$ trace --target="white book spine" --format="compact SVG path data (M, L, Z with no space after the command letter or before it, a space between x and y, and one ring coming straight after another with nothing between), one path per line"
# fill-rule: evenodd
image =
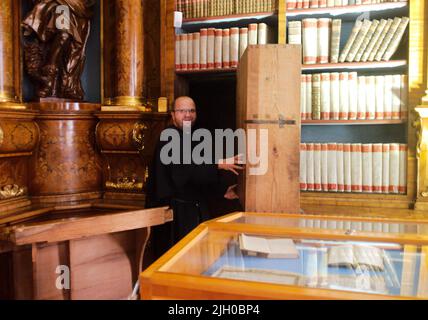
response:
M330 74L330 102L331 106L330 111L331 109L330 119L335 120L339 120L340 106L340 87L339 74L338 72L334 72Z
M375 77L376 81L376 114L375 118L381 120L385 118L384 115L385 117L384 111L385 113L384 104L384 76L377 76Z
M391 75L385 75L384 78L384 118L387 119L392 119L393 97L392 91L393 89L393 76Z
M375 60L377 61L381 61L391 41L401 22L401 18L397 17L395 17L391 26L382 42L380 47L375 56Z
M305 110L306 114L305 119L309 119L308 120L312 118L312 75L308 74L307 76L306 74L306 106Z
M239 57L241 58L246 49L248 45L248 28L240 28L239 43Z
M357 118L358 106L358 76L357 72L350 72L348 75L348 82L349 104L349 114L348 116L349 120L356 120Z
M381 19L379 24L376 29L371 39L362 55L361 60L362 62L366 62L367 61L369 57L380 37L387 23L387 20L383 19Z
M248 26L248 45L256 45L258 40L258 25L254 23Z
M230 66L230 29L223 29L222 32L222 67L225 68L229 68Z
M394 34L392 39L387 48L382 58L382 60L387 61L389 61L397 49L400 43L406 29L409 22L409 18L407 17L403 17L400 24L398 28Z
M351 145L349 144L343 144L343 151L344 181L344 191L347 192L351 192L352 190L352 168L351 149Z
M263 45L267 44L268 33L267 30L267 25L264 23L259 23L258 26L258 38L257 43L261 45Z
M306 167L307 161L306 157L307 153L307 151L306 144L304 143L301 144L300 163L300 190L304 190L303 191L307 190L307 179L306 175L307 171Z
M175 68L176 70L180 70L181 68L180 58L181 54L180 46L181 40L181 36L178 34L176 34L175 39Z
M302 43L302 32L301 27L302 29L302 25L301 21L291 21L287 24L289 25L288 30L288 43L291 44L297 44L301 45Z
M328 182L329 184L328 177L328 145L326 144L321 144L321 185L322 191L328 191Z
M360 144L351 144L351 169L352 173L351 178L351 188L352 192L362 192L362 145Z
M330 57L330 62L333 63L338 63L339 55L340 44L341 30L341 20L339 19L333 19L332 24L331 36Z
M403 119L407 119L408 117L408 76L406 75L402 75L401 78L400 101L401 100L400 108L401 118Z
M312 143L308 143L306 144L307 148L307 155L306 160L307 160L306 164L307 174L306 178L307 180L307 190L309 191L313 191L314 189L314 183L315 179L314 174L315 173L314 166L315 165L314 158L314 144Z
M238 66L239 54L239 28L231 28L230 31L230 67L235 68Z
M193 34L193 69L200 69L200 33L198 32L194 33Z
M193 44L194 46L193 34L191 33L190 32L187 36L187 58L188 68L189 70L193 70Z
M303 43L303 64L315 64L317 60L318 33L317 30L317 19L311 18L303 19L302 23Z
M330 27L331 19L327 18L319 18L317 22L317 33L318 31L317 40L318 44L317 57L317 63L328 63L329 61L329 54L330 50L329 46L330 42Z
M208 36L207 29L204 28L200 30L200 69L206 69L207 67L207 46Z
M371 120L375 119L376 117L376 76L366 76L366 119Z
M371 26L372 22L369 20L365 19L358 34L353 43L346 58L346 61L350 62L354 61L356 55L357 55L358 51L364 40Z
M187 39L188 35L186 34L181 34L180 36L181 40L180 45L180 58L181 70L188 70L187 50L187 46L188 44Z
M382 147L382 193L389 193L389 186L390 168L390 145L388 144L383 144Z
M329 143L327 147L327 158L328 176L328 191L336 192L338 190L337 181L337 144L335 143Z
M301 120L306 120L306 87L307 75L303 74L301 76L301 89L300 93L301 95L300 102L300 106Z
M401 92L401 75L393 75L392 78L392 119L400 119L401 116L400 111L401 102L400 98Z
M338 143L340 144L337 144L336 158L337 174L337 191L340 192L344 192L344 157L343 144Z
M339 76L340 90L340 106L339 119L342 120L348 120L349 118L349 91L348 78L349 80L348 72L341 72Z
M407 145L405 144L400 144L399 149L399 192L400 194L404 194L406 193L407 185Z
M328 73L322 73L321 76L321 119L324 120L329 120L330 118L330 111L331 113L330 104L331 93L330 82L330 74Z
M317 191L322 191L321 178L322 172L321 153L321 144L315 142L314 147L314 190Z
M222 68L222 43L223 45L222 38L223 33L222 29L216 29L215 32L215 43L214 48L215 46L214 61L214 68Z
M382 144L373 144L373 156L372 160L373 160L372 164L373 178L373 190L371 190L375 193L381 193L382 191L382 169L383 159Z
M207 68L209 69L213 69L214 67L215 46L215 29L213 28L209 28L207 32Z
M360 30L362 25L362 21L361 20L357 20L355 23L354 27L353 27L350 35L348 40L345 45L339 58L339 62L345 62L347 56Z
M373 170L372 165L373 159L372 144L363 144L361 149L362 151L362 174L363 178L362 181L362 191L364 192L371 193L373 190Z
M394 144L390 144L390 161L389 188L389 192L392 193L398 193L399 191L399 172L400 168L399 166L400 162L399 145L400 144L392 143Z
M367 112L366 105L366 77L364 76L359 76L358 79L358 102L357 119L362 120L366 119L366 110Z

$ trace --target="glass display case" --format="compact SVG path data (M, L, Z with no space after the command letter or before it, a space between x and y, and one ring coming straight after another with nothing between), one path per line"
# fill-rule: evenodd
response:
M428 299L428 249L427 222L422 220L398 220L345 217L236 213L202 224L141 274L141 295L143 299L365 299Z

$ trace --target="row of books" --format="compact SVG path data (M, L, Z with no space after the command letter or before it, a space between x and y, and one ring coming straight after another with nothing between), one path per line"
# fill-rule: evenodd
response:
M417 233L417 229L413 228L409 225L398 223L375 222L365 221L357 221L335 220L309 219L299 219L299 227L304 228L326 229L333 230L352 230L366 232L391 233L409 233L407 232Z
M254 24L249 24L248 28L232 28L222 29L206 28L202 29L198 32L186 34L180 34L176 35L175 53L175 64L176 70L192 70L222 68L236 68L239 60L248 45L265 44L271 41L272 33L270 28L264 23Z
M326 144L314 143L302 143L301 148L300 171L300 187L302 191L348 192L383 193L405 194L407 183L407 145L394 143L390 144L352 144L330 143Z
M176 10L182 12L185 18L189 19L193 18L197 18L228 15L239 14L253 13L270 12L275 11L278 7L278 0L178 0L176 3Z
M379 3L392 2L398 2L401 0L286 0L286 7L288 10L293 9L321 8L330 7L339 7L355 5L362 5Z
M301 117L302 120L378 120L406 119L408 111L407 106L407 75L358 76L358 72L332 72L334 73L310 74L305 74L301 75L301 97L300 101Z
M409 18L405 17L401 18L397 17L393 19L369 20L357 20L347 41L340 53L340 44L342 25L342 19L318 18L320 19L308 18L301 21L290 21L288 24L288 44L301 44L303 51L303 64L350 62L382 61L389 61L398 48L405 31L409 22Z

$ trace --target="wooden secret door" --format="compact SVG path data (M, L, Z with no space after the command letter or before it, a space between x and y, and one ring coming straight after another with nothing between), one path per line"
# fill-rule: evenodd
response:
M301 50L300 46L292 45L254 45L248 47L241 59L238 70L237 119L237 128L245 128L247 143L247 163L245 171L241 176L239 195L246 211L267 212L292 212L296 213L300 211L299 173L300 133L300 92ZM260 158L259 164L256 159L255 155Z

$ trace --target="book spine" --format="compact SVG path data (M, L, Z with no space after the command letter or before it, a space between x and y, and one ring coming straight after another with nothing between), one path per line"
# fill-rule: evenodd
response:
M369 29L365 36L363 41L360 46L354 60L357 62L360 62L362 57L368 46L379 24L379 20L373 20Z
M261 45L263 45L267 44L267 25L264 23L259 23L258 26L257 31L258 29L258 36L257 43Z
M390 165L390 145L388 144L383 144L382 147L382 189L381 187L382 193L389 193L389 189Z
M181 70L181 64L180 60L181 52L180 46L181 40L181 35L177 34L175 36L175 69L177 70Z
M352 192L362 192L362 145L360 144L351 144L351 188Z
M348 120L349 118L349 90L348 81L349 77L348 76L348 72L342 72L339 74L340 100L340 106L339 119L342 120Z
M303 64L315 64L317 60L317 48L318 44L317 35L317 19L310 18L308 19L303 19L302 23L303 25Z
M310 0L310 8L318 8L319 6L319 0Z
M407 145L405 144L400 144L399 147L399 193L402 194L406 194L407 184Z
M400 107L401 119L407 119L408 117L408 76L406 75L402 75L401 77L401 81L400 98L401 102Z
M310 0L303 0L303 8L305 9L310 8Z
M291 44L297 44L301 45L302 44L301 25L301 21L291 21L289 22L288 35L288 43Z
M331 109L330 119L335 120L339 120L340 106L340 85L339 74L338 72L334 72L330 74L330 97Z
M191 70L193 69L193 45L194 43L193 38L193 34L191 33L190 32L187 36L187 57L188 69Z
M330 34L330 27L331 19L327 18L321 18L317 20L317 33L318 31L317 38L318 47L317 52L317 63L328 63L329 61L329 51L330 53L329 46L330 42L329 38Z
M312 119L312 76L313 75L309 74L307 75L306 76L306 106L305 110L306 114L305 118L309 120L310 119Z
M193 69L200 69L200 32L196 32L194 33L193 34Z
M381 19L370 41L362 55L361 60L362 62L366 62L369 58L370 55L374 48L382 33L384 29L387 24L387 20L383 19Z
M400 108L401 82L401 75L393 75L392 78L392 119L401 119Z
M314 184L315 178L314 176L315 172L314 165L315 167L314 156L314 144L312 143L308 143L307 146L307 163L306 161L307 167L306 165L307 171L307 190L310 191L314 191Z
M385 76L377 76L375 77L376 85L376 114L375 118L380 120L385 119L385 93L384 95L385 87Z
M321 75L319 74L313 74L312 77L312 119L315 120L320 120L321 116L321 91L320 93L321 87L320 89L321 81Z
M373 155L372 144L363 144L361 148L362 156L362 173L363 177L362 182L362 191L368 193L372 193L373 191L373 167L372 169Z
M392 93L393 87L392 89L393 83L393 76L391 75L385 75L384 78L384 118L387 119L392 119L392 110L393 98Z
M257 44L258 32L258 25L254 23L255 24L249 24L248 29L248 45L255 45Z
M381 61L388 47L391 42L393 37L399 26L401 22L401 18L397 17L395 17L392 24L381 45L375 56L375 60L377 61Z
M300 96L301 94L300 104L301 116L301 120L306 120L306 87L307 75L303 74L301 76L301 89Z
M357 118L358 104L358 76L357 72L352 72L348 73L348 84L349 106L349 110L348 119L351 120L356 120Z
M321 185L322 191L328 192L327 191L329 190L328 187L328 145L326 144L321 144Z
M327 151L328 153L327 157L328 177L328 191L335 192L337 192L338 188L337 181L337 144L335 143L329 143L327 147Z
M321 144L315 142L314 147L314 190L317 191L322 191L321 178L322 173L321 158Z
M230 68L230 29L223 29L222 32L222 67L225 68Z
M381 193L382 191L382 166L383 162L382 158L383 154L382 148L382 144L373 144L372 173L373 171L373 187L372 191L375 193Z
M296 5L296 9L302 9L303 7L303 0L297 0Z
M399 191L399 179L400 171L399 173L400 168L399 166L400 162L399 145L400 144L392 143L394 144L390 144L390 171L389 176L390 174L389 185L389 192L392 193L398 193Z
M300 162L300 190L304 191L307 190L307 185L306 170L306 166L307 158L306 160L307 150L306 145L305 143L301 143Z
M238 66L239 54L239 28L231 28L230 31L230 67L235 68Z
M367 113L366 104L366 77L364 76L359 76L358 79L358 102L357 119L362 120L366 119L366 111Z
M321 119L324 120L330 120L330 96L331 98L330 74L328 73L322 73L321 76L321 105L320 109L321 113Z
M207 45L208 37L207 39L208 34L208 30L205 28L204 28L200 30L200 69L206 69L207 67Z
M215 29L213 28L209 28L207 31L207 68L209 69L213 69L214 67L215 46Z
M187 50L188 44L188 40L187 42L188 34L181 34L180 53L180 58L181 70L188 70L188 60L187 54L188 48Z
M362 22L359 20L358 19L355 23L354 27L353 27L350 35L347 42L346 42L345 46L342 51L339 58L339 62L343 63L344 62L345 62L347 56L359 32L362 26Z
M377 53L379 50L381 45L384 40L385 37L389 31L393 22L393 20L392 19L388 19L386 24L374 46L367 60L368 61L374 61L375 58Z
M352 168L351 149L351 145L349 144L343 144L343 157L344 187L344 191L347 192L351 192L352 190Z
M350 62L354 61L355 57L359 50L364 40L365 39L370 28L372 23L370 20L365 19L362 24L361 28L351 47L347 56L346 59L347 62Z
M295 9L297 5L297 1L295 0L287 0L286 3L286 9L288 9L286 10Z
M248 28L240 28L240 32L239 47L239 57L241 58L246 49L248 45Z
M337 191L340 192L344 192L344 151L343 144L337 144L336 160L337 172Z
M335 0L327 0L327 7L334 7L335 5Z
M318 6L319 8L323 8L327 7L327 0L318 0Z
M409 18L407 17L403 17L401 21L399 26L394 34L392 39L387 48L385 51L384 55L382 56L382 60L387 61L389 61L394 53L395 53L400 43L406 29L409 22Z
M366 119L370 120L374 120L376 117L376 98L375 100L376 94L376 76L366 76L366 111Z
M214 47L215 47L214 53L215 51L214 58L214 68L222 68L222 36L223 32L222 29L215 29L215 43Z
M332 23L331 38L330 60L331 63L338 63L339 55L340 42L341 32L341 26L342 20L340 19L333 19Z

